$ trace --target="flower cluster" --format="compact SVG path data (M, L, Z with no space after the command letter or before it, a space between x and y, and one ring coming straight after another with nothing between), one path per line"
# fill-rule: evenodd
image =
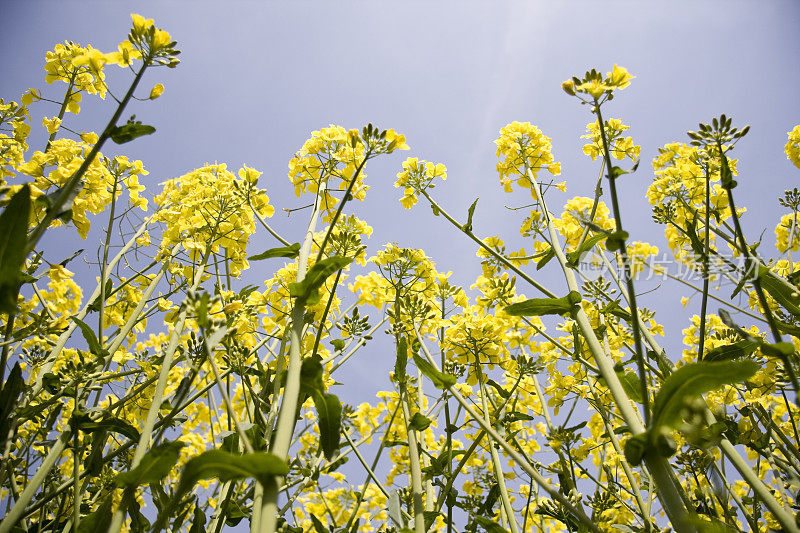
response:
M796 167L800 168L800 125L796 125L788 134L788 140L785 146L785 153L787 154L787 158L793 162Z
M633 143L632 137L622 137L622 132L630 128L618 119L605 120L604 128L609 148L610 155L618 160L622 160L627 157L634 161L638 160L641 148L640 146ZM598 120L587 125L587 134L580 137L591 140L583 148L584 153L590 157L593 161L603 152L603 145Z
M432 163L414 158L408 158L402 163L403 170L397 174L398 180L394 183L395 187L404 187L404 195L400 200L404 208L409 209L417 203L417 195L422 193L426 189L435 187L434 181L437 177L446 180L447 172L445 165L441 164Z
M149 174L144 168L141 161L130 161L126 156L119 156L109 159L98 153L82 177L83 184L71 205L71 219L82 238L86 239L90 226L87 213L99 214L111 202L114 194L119 195L122 190L120 183L125 184L129 194L130 205L146 210L148 201L139 194L144 188L139 182L139 176ZM95 134L85 134L85 140L76 141L66 138L54 140L46 152L37 151L32 154L29 160L16 166L16 171L34 178L31 188L33 198L40 198L33 212L33 221L41 220L49 204L48 194L52 193L65 184L84 162L87 155L98 138ZM52 224L57 225L62 224L59 219ZM11 187L14 192L19 186Z
M165 183L163 192L154 199L160 209L155 219L166 224L162 237L160 255L168 255L175 245L179 244L190 253L191 260L195 261L208 252L218 252L221 247L225 248L232 276L238 277L239 273L248 267L246 248L249 238L255 231L254 211L263 217L272 217L274 209L264 191L254 188L260 173L244 166L238 173L238 180L223 163L202 167Z
M630 80L634 78L626 69L615 64L611 72L607 73L605 78L596 70L587 71L583 79L575 77L562 83L562 89L569 94L574 96L581 94L589 95L596 102L605 95L607 100L613 97L613 91L617 89L624 89L630 84Z
M531 189L532 183L529 177L528 172L535 178L541 169L546 169L553 175L560 175L561 163L554 160L551 150L551 139L543 134L538 128L528 123L513 122L501 129L499 138L494 141L497 146L496 155L501 159L497 164L497 170L500 176L500 180L506 192L512 192L513 175L517 175L516 182L521 187ZM535 198L535 192L531 190L531 195Z
M329 179L339 179L338 187L345 190L350 189L353 197L363 201L369 187L364 184L365 173L363 167L367 159L381 153L390 153L398 149L408 149L404 136L390 129L380 132L370 126L366 127L361 135L354 129L348 131L336 124L312 133L289 163L289 179L295 187L295 193L298 197L305 192L318 194L324 182L326 188L320 199L319 207L324 211L326 221L331 218L334 209L339 202L329 191L331 186Z

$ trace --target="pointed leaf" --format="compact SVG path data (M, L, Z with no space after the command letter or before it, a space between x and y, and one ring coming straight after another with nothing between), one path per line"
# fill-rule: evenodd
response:
M156 483L168 475L171 470L177 462L180 454L180 450L186 445L180 441L171 441L162 443L154 447L145 454L139 464L131 471L118 473L115 480L118 486L134 488L143 485L148 485L152 483Z
M752 354L759 345L757 342L745 339L728 345L719 346L707 352L703 358L703 361L722 361L746 357Z
M318 416L318 424L320 432L320 444L323 452L327 460L331 460L337 452L340 445L342 413L342 406L340 401L337 396L327 393L316 392L312 396Z
M25 384L22 375L21 367L19 362L16 362L10 373L7 380L0 391L0 449L5 450L6 441L12 426L11 414L16 406L20 395L25 388Z
M443 390L453 386L456 382L456 377L442 372L438 370L428 361L417 354L414 354L414 360L419 370L427 377L431 380L436 388Z
M608 235L600 233L592 236L588 238L574 251L567 254L568 263L574 267L579 264L584 254L592 249L600 242L606 239Z
M673 429L680 421L680 414L683 407L685 398L700 395L725 385L743 382L754 375L759 367L757 363L749 360L743 361L707 362L688 363L671 374L663 383L655 398L653 406L652 426L656 428L665 426Z
M70 319L78 325L91 353L97 356L102 356L108 353L107 351L102 349L98 340L92 328L84 322L75 316L71 316Z
M582 298L580 294L576 291L571 291L568 295L560 298L538 298L530 299L507 306L503 310L508 314L514 316L533 316L556 315L565 315L577 311L577 307Z
M468 218L466 223L463 227L463 230L468 233L472 233L472 221L476 205L479 199L477 198L471 205L468 210Z
M19 286L20 271L25 261L25 252L27 244L27 231L31 207L30 186L26 184L12 197L0 216L0 312L10 313L15 311Z
M422 431L428 428L432 421L420 413L418 412L414 414L409 422L409 429L413 430Z
M152 126L130 122L120 126L115 127L110 131L110 136L113 142L117 144L123 144L131 141L141 136L149 135L155 132L157 130Z
M80 521L77 529L77 533L94 533L108 530L113 515L112 510L112 503L111 493L108 493L98 508Z
M300 243L295 243L288 246L273 248L259 254L248 257L248 260L260 260L279 257L294 258L298 256L301 247Z
M320 298L318 290L329 276L350 264L353 259L341 256L334 256L322 260L315 264L311 267L302 281L289 284L290 295L297 298L299 302L309 305L313 305L317 303Z

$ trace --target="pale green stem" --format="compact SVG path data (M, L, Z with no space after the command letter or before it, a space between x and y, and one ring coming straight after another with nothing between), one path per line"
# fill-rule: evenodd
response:
M217 531L218 524L221 519L224 510L222 504L227 498L229 493L233 486L233 481L227 481L222 486L220 492L220 496L218 500L219 504L212 517L212 519L209 525L206 529L207 533L213 533Z
M556 489L532 466L528 460L508 443L472 406L460 393L454 385L447 389L469 415L530 477L554 499L590 530L596 533L602 533L599 528L585 513L581 508L576 507ZM418 330L415 330L416 336L420 343L423 353L428 361L438 371L439 367L425 344L423 339Z
M53 445L34 475L12 507L4 519L0 523L0 533L9 533L16 524L22 517L26 507L42 484L64 450L71 436L70 431L65 431Z
M160 410L166 388L169 372L172 367L173 359L185 324L188 308L184 307L179 314L178 320L174 328L161 365L161 369L153 396L151 405L140 434L140 438L132 459L130 469L136 468L145 454L150 444L153 429ZM195 291L201 282L211 250L211 244L209 243L205 254L198 268L189 292ZM125 516L125 510L120 506L115 512L108 530L111 533L117 533L121 530ZM216 233L216 227L213 233Z
M425 482L425 498L424 503L425 507L425 511L433 511L436 498L432 479L428 478ZM425 397L423 383L424 385L423 374L417 369L417 397L420 403L420 407L422 407L422 402ZM420 438L420 449L423 453L421 458L422 462L422 467L426 468L430 466L429 458L426 453L427 449L424 436Z
M791 514L786 511L774 497L770 489L766 487L749 465L738 453L732 444L724 438L720 443L720 447L723 452L747 483L751 486L758 497L775 517L781 525L784 531L791 532L796 532L800 531L795 523L794 518ZM713 416L709 418L710 412L707 412L707 418L713 421Z
M613 361L607 356L596 335L583 308L579 305L574 317L583 337L592 353L601 375L605 380L617 407L634 436L643 433L645 429L638 412L625 392L614 369ZM661 503L673 526L679 533L696 531L687 521L687 513L678 489L673 482L670 473L671 467L665 459L654 453L648 453L645 457L645 462L657 487ZM573 269L569 265L566 257L560 245L557 231L552 221L552 216L548 210L535 175L527 168L527 175L545 218L552 248L564 274L570 291L580 292Z
M416 433L410 426L411 415L410 410L410 403L405 385L401 385L400 396L400 401L402 405L402 411L407 429L409 456L414 516L414 525L415 533L425 533L424 512L424 508L422 500L423 487Z
M494 470L495 480L500 490L500 495L503 509L512 533L519 533L519 528L515 518L515 514L510 501L506 484L499 456L493 440L490 435L488 442L488 446L490 453ZM484 383L481 369L477 368L480 391L480 395L485 419L490 420L490 411L486 395L486 391Z
M26 395L30 399L34 398L41 392L43 376L51 371L61 352L69 338L77 327L77 323L71 322L67 328L59 337L49 354L43 366L37 373L36 378L30 392ZM144 220L136 232L108 264L108 269L112 270L134 244L139 236L145 232L152 216ZM86 301L85 305L75 316L82 320L85 316L89 307L100 294L101 286L98 284L94 291Z
M672 362L666 357L665 352L658 344L651 332L646 326L639 315L637 313L637 318L640 330L643 335L645 340L657 355L662 365L666 365L669 369L673 366ZM627 289L622 283L616 271L611 264L604 252L600 250L599 254L607 270L614 280L620 291L620 293L630 307L630 300Z
M287 367L287 375L277 425L276 433L271 452L281 458L287 458L294 431L296 412L300 389L300 371L302 363L302 336L304 324L305 308L302 302L295 301L292 310L292 323L290 331L289 360ZM320 185L315 202L314 208L298 258L297 267L297 283L302 282L305 278L308 260L313 240L313 236L321 209L320 203L327 186L323 181ZM283 483L279 478L275 483L265 488L261 517L261 533L274 533L277 520L277 507L278 487Z
M214 359L214 346L210 346L207 337L204 342L204 348L206 352L207 359L212 370L214 377L223 399L229 417L233 422L234 426L242 444L248 453L255 453L254 449L241 425L235 412L231 401L226 391L225 385L222 381L219 370Z

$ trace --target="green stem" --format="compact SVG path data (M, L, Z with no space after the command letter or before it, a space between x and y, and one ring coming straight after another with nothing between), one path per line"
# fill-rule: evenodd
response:
M708 167L706 164L705 169L705 236L703 260L703 284L699 336L699 343L697 357L701 361L704 357L704 352L706 328L706 319L709 290L709 280L710 276L709 269L710 229L710 179Z
M302 363L302 340L305 312L304 302L295 300L292 307L287 375L274 440L269 451L281 458L287 458L296 421L296 412L300 389L300 371ZM316 197L314 208L298 258L297 269L297 282L302 282L305 276L314 233L321 209L320 204L326 190L325 183L322 183ZM265 488L261 514L261 533L274 533L277 521L277 506L278 488L283 480L276 480L276 482Z
M629 296L630 308L632 316L632 326L637 364L642 393L642 403L645 425L649 425L650 415L648 380L647 371L644 362L644 354L639 326L639 314L630 263L627 251L626 239L620 238L621 245L619 252L622 259L624 280ZM616 177L614 173L604 124L599 103L595 99L594 110L598 118L598 123L603 145L604 156L606 163L608 180L615 220L615 231L622 232L623 228L616 187Z
M600 529L585 513L581 508L575 506L546 480L530 463L527 459L523 456L500 435L494 429L489 422L485 420L459 392L454 386L447 388L454 398L487 434L531 477L554 499L560 503L566 510L591 531L595 533L601 533ZM420 343L422 351L428 361L435 369L439 370L438 365L425 345L419 331L414 331Z
M514 265L507 259L499 254L471 232L464 229L463 225L459 224L453 217L431 198L427 191L421 190L423 195L437 211L454 226L464 233L484 250L528 283L548 297L554 298L557 296Z

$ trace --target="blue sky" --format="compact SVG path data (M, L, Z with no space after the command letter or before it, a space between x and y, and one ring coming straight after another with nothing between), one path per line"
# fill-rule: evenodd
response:
M661 228L652 223L644 192L652 177L651 160L664 143L685 139L685 131L724 112L753 128L734 154L741 159L738 200L750 210L744 220L746 235L755 240L763 230L769 249L779 210L776 198L799 181L797 171L782 153L787 131L800 122L800 32L800 5L795 2L519 2L285 3L262 2L4 2L0 10L0 96L11 100L31 86L56 97L64 87L44 85L43 56L55 43L68 39L110 51L127 35L131 10L153 19L178 41L183 63L175 70L157 69L146 75L142 96L158 81L167 87L160 100L132 104L129 112L158 129L156 134L126 145L119 151L143 160L151 174L144 182L150 187L209 162L222 161L237 169L243 162L264 172L261 181L278 209L273 225L290 240L299 240L306 223L305 215L286 216L280 209L298 207L307 201L295 198L286 176L288 160L313 130L332 123L358 129L368 122L404 133L412 150L375 160L367 169L370 194L355 211L375 228L370 253L389 241L425 249L442 271L455 270L454 281L469 285L480 270L472 244L423 205L404 211L392 185L406 155L447 164L450 178L433 192L447 209L463 218L472 200L480 198L474 221L477 235L505 235L515 250L524 245L517 234L521 215L504 208L528 203L528 193L503 194L495 170L494 141L500 128L514 120L532 122L550 136L569 191L549 196L553 211L574 195L591 196L599 166L581 153L583 129L592 120L587 108L561 92L560 82L593 66L606 72L617 62L637 77L605 110L606 118L621 118L642 150L640 171L619 181L624 223L633 240L648 240L665 249ZM667 346L679 347L688 319L678 303L683 291L667 290L644 295L641 304L660 311L660 321L667 325ZM113 110L113 102L84 102L85 111L70 126L78 130L100 129ZM538 274L557 294L567 290L559 273ZM127 85L130 76L119 70L108 80L119 89ZM251 245L254 253L275 244L264 235ZM688 309L697 313L700 300L695 298ZM251 281L262 277L255 263ZM42 106L35 113L56 114Z

